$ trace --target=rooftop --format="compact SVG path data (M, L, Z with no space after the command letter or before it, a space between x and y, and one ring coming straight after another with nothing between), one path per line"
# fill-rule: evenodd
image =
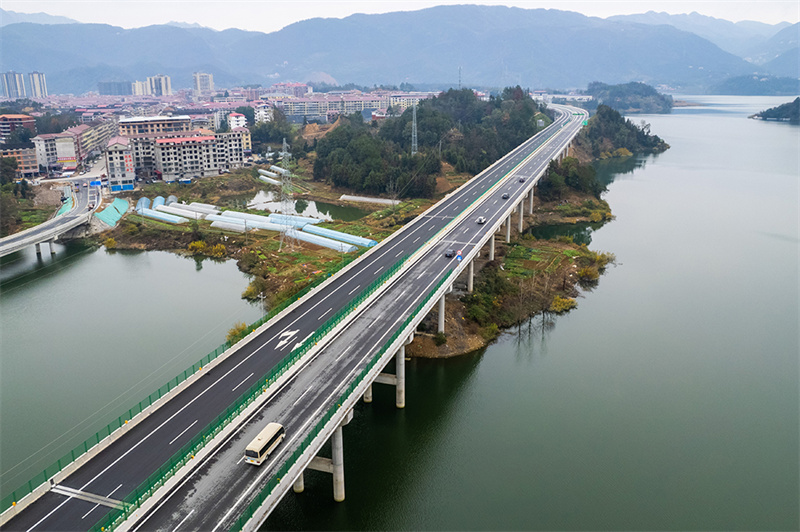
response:
M191 120L191 117L188 115L176 115L174 116L147 116L139 117L123 118L119 120L120 124L130 123L147 122L154 122L168 120Z

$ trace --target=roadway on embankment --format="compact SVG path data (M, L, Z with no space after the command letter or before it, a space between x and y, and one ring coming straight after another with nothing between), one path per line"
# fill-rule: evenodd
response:
M418 250L465 208L552 135L566 122L568 116L562 115L553 125L515 150L431 209L426 215L374 249L370 254L354 264L323 291L315 291L291 312L277 320L207 374L193 383L63 481L60 485L120 500L131 492L176 451L229 406L254 382L263 376L297 345L402 256ZM85 530L107 513L108 508L49 491L2 528L10 530ZM297 383L306 381L302 378L284 389L302 394ZM324 395L316 395L315 401L325 400ZM437 246L451 244L439 242Z

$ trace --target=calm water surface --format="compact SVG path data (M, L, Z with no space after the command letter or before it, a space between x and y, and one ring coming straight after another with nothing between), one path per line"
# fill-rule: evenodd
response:
M396 411L391 388L376 386L375 403L360 406L352 424L344 429L347 501L333 503L330 476L308 472L304 495L289 494L267 523L267 529L532 530L798 530L798 196L800 127L749 120L745 116L790 99L776 98L691 97L707 105L644 118L673 147L666 153L623 164L606 194L617 219L591 235L593 249L614 252L618 259L593 292L584 294L577 310L551 324L538 319L504 336L484 352L446 361L415 360L408 364L407 408Z

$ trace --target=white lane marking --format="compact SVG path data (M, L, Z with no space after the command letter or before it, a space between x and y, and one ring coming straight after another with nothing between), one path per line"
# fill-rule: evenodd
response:
M429 230L432 230L433 228L432 224L429 228Z
M374 274L378 274L383 268L383 266L379 268L374 272Z
M319 316L318 321L320 320L327 314L332 310L332 307Z
M193 426L199 421L195 420L194 422L185 429L172 440L170 441L168 445L170 445L176 441L178 439Z
M173 530L173 532L176 532L185 521L194 513L195 509L192 509L186 516Z
M352 295L361 285L359 284L348 293L348 295Z
M396 254L395 257L396 258L400 256L403 252L402 250Z
M299 328L298 330L283 331L278 335L282 338L280 342L276 345L275 349L281 349L290 342L293 337L299 332Z
M312 389L309 387L303 392L293 404L292 406L294 406L298 404L302 398L306 393Z
M342 352L340 355L336 357L335 361L339 361L353 346L351 344L348 348L343 351Z
M89 514L97 508L99 507L99 503L98 503L85 514L81 517L81 519L85 519ZM120 485L107 495L106 497L109 498L124 484L120 484Z
M254 372L253 372L249 375L238 384L231 390L232 392L234 391L241 386L250 378L254 375Z
M417 237L412 243L415 243L420 240L421 237Z

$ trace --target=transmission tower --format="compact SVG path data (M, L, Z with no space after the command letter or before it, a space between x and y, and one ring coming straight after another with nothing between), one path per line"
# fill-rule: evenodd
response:
M416 102L412 103L412 130L411 153L412 156L417 154L418 150L417 125Z
M288 161L290 157L287 144L285 138L283 140L283 152L281 165L284 171L281 174L281 213L284 215L293 215L295 211L294 209L293 190L292 175L288 168ZM296 228L290 227L281 232L281 241L279 247L279 251L285 246L290 250L294 250L297 245L297 240L294 235Z

